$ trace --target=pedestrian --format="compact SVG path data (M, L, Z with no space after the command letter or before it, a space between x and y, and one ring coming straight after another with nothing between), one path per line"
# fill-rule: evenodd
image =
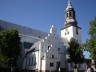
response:
M94 72L94 69L89 65L87 69L87 72Z

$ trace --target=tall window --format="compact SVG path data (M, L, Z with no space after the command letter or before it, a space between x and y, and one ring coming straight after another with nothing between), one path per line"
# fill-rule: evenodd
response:
M29 56L29 65L28 63L29 67L31 65L31 61Z
M50 65L50 67L53 67L54 65L55 64L51 62Z
M70 10L69 15L71 18L72 16L72 12Z
M52 55L52 60L54 57L54 55Z
M31 65L33 65L33 57L31 57Z
M50 50L51 46L48 46L48 50Z
M68 11L67 13L67 18L68 16Z
M34 57L33 64L35 67L36 63L36 57Z

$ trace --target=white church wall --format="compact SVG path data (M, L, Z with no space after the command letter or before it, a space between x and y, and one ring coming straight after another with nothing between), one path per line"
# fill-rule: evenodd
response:
M66 57L64 53L61 53L60 56L60 67L62 68L66 68Z
M33 46L29 49L26 50L26 52L29 51L31 51L33 47L34 48L37 50L39 50L35 52L36 62L36 66L31 67L33 66L27 66L27 68L33 70L33 69L44 70L57 70L57 62L60 62L60 68L65 68L66 64L65 66L66 56L66 47L65 47L63 42L62 39L55 34L51 34L53 33L49 34L48 33L48 37L47 35L44 39L40 39L39 41L35 42ZM29 55L27 56L32 57L32 55Z
M81 29L76 27L73 27L73 39L74 37L77 41L78 39L78 41L81 45ZM77 33L75 32L78 31Z
M27 62L26 67L28 70L35 70L36 68L36 56L35 52L31 52L31 54L30 52L28 56L27 54L27 60L26 58Z
M61 37L67 39L69 42L70 40L73 36L73 27L71 26L65 29L62 29L61 32Z
M38 66L40 62L39 61L39 54L40 56L39 52L39 48L40 42L38 42L34 44L29 50L27 49L26 51L27 55L26 55L24 60L23 69L33 70L38 69ZM28 63L33 63L33 65L31 65ZM32 51L32 49L35 49L35 51ZM31 60L29 60L30 58ZM34 59L32 59L32 58L33 58ZM33 61L34 62L32 62L32 61Z
M56 70L56 63L59 62L60 62L60 56L61 54L58 53L58 49L59 47L62 53L62 50L63 50L62 56L63 55L62 57L66 56L64 54L64 49L61 48L65 48L63 47L65 46L62 47L62 45L64 45L61 40L56 36L52 35L49 35L49 36L45 38L44 45L42 46L46 49L45 50L43 49L46 53L47 51L46 55L47 54L46 58L47 56L46 61L46 66L47 70ZM64 61L63 57L62 59L61 61L62 67L63 68L65 68L64 64L66 63L62 62L62 60ZM55 65L52 67L50 67L50 63L53 63ZM54 58L52 60L52 55L54 55ZM50 46L49 50L48 47L48 46ZM63 64L62 65L62 63L63 63Z
M42 45L41 47L41 42L40 41L38 42L33 46L36 46L36 48L38 51L36 53L36 69L40 69L39 70L41 69L40 65L41 67L41 58L42 54L41 56L41 51Z
M22 44L22 51L21 49L22 52L21 53L23 58L25 54L27 49L29 50L32 46L33 45L35 45L33 44L41 39L39 38L37 38L33 36L23 35L20 34L19 37L20 35L20 40ZM27 46L24 45L29 44L31 45L27 47Z
M52 49L47 53L46 64L47 70L56 70L56 62L60 61L57 59L59 59L57 55L58 54L54 54L57 53L54 49L54 53ZM52 65L54 66L50 66L50 63L54 64ZM54 57L52 59L52 54Z
M74 38L79 41L80 44L81 42L81 29L76 27L72 26L69 27L62 30L61 31L61 37L67 39L69 42L71 38ZM78 34L76 34L76 28L77 28Z
M46 60L43 59L41 63L41 70L46 70Z

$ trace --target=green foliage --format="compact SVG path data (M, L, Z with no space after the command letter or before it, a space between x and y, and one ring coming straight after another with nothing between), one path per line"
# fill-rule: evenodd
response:
M68 42L69 46L68 50L70 57L71 61L75 63L75 64L80 63L82 63L84 58L83 53L81 49L82 49L80 45L78 42L76 42L78 41L73 38L72 37L69 43Z
M96 17L94 20L90 22L90 24L89 35L92 37L96 37Z
M0 52L0 69L1 67L4 68L8 68L8 63L9 59L5 56L3 56Z
M0 31L0 63L3 63L1 64L0 65L4 64L2 65L6 66L4 65L9 66L11 65L9 64L16 65L16 62L18 58L19 55L20 57L20 39L18 33L16 29L12 29L8 30ZM10 61L11 61L11 62L10 63Z
M90 22L90 26L89 31L90 38L87 42L86 40L85 48L90 52L91 56L91 58L95 60L96 62L96 17L94 20Z

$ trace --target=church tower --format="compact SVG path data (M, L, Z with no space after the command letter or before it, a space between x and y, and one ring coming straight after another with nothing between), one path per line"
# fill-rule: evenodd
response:
M61 31L61 37L67 39L67 41L70 41L71 38L76 38L74 39L78 40L79 43L81 43L81 29L78 25L75 14L75 11L70 0L68 0L68 4L65 12L65 23L64 21L65 26L64 27Z

